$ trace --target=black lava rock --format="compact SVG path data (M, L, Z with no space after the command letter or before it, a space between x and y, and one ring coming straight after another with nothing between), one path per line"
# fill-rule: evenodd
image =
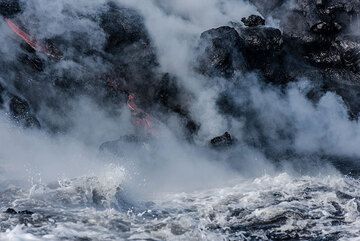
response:
M27 210L22 210L24 211L19 211L18 214L23 215L30 215L35 214L31 211Z
M253 70L260 71L263 77L265 77L266 81L280 84L284 83L289 82L289 75L285 72L284 63L283 43L284 43L283 37L281 31L277 29L269 27L253 27L251 28L237 28L240 36L244 44L242 51L242 53L246 61L247 69L249 71Z
M15 209L9 208L3 213L14 215L15 214L17 214L17 211L13 210Z
M2 96L5 90L5 89L0 82L0 109L1 109L4 103L3 97Z
M18 97L14 96L10 101L10 109L12 114L16 117L22 117L29 114L30 110L30 106L29 105L25 100L21 99Z
M215 148L219 148L228 147L234 144L235 142L235 141L231 135L227 132L226 132L221 136L216 137L211 140L210 141L210 145Z
M204 74L210 76L220 76L229 77L233 75L236 70L244 69L245 62L241 51L244 46L244 42L235 29L230 27L219 27L221 28L212 29L205 32L201 34L199 47L198 48L199 51L198 66L199 71Z
M311 29L312 32L318 34L331 36L335 36L342 30L342 26L336 22L332 22L328 23L323 21L321 21L312 26Z
M22 54L19 57L20 62L22 62L25 66L30 67L31 72L32 70L38 72L42 72L44 69L44 64L42 60L38 57L36 55Z
M17 211L11 208L9 208L3 213L14 215L18 214L21 215L30 215L34 214L32 211L26 210L21 211L17 212Z
M108 10L101 17L101 23L100 25L108 36L107 44L105 49L109 52L113 51L117 48L128 44L132 44L138 41L142 40L146 42L149 41L147 33L144 25L144 21L142 17L134 10L128 8L124 8L119 6L114 3L109 3Z
M265 18L264 20L261 16L255 15L251 15L247 18L242 18L241 20L244 24L245 26L250 27L255 27L263 25L265 25Z
M360 94L360 38L351 32L351 26L358 23L360 12L360 1L332 0L320 0L316 1L306 0L296 0L290 5L287 1L277 0L262 1L258 0L251 0L264 17L273 17L280 20L279 24L282 30L261 26L264 22L262 18L254 15L242 20L246 27L236 23L230 23L238 32L239 39L235 33L230 32L229 27L222 27L204 32L201 36L200 46L206 46L205 50L200 55L200 73L212 76L216 75L230 78L235 71L255 71L267 82L280 85L285 85L294 80L305 77L315 82L316 89L310 91L312 96L320 96L327 91L332 91L341 96L349 108L349 113L354 117L358 115L360 108L358 101ZM242 60L234 63L242 63L233 66L234 59ZM211 44L206 45L204 39ZM234 58L234 56L241 56L241 58Z
M0 14L5 17L11 17L21 12L21 8L19 0L0 0Z
M281 50L283 45L283 39L281 31L278 29L269 27L265 28L261 27L256 27L252 28L242 28L238 29L241 38L244 45L245 50L258 53L267 53L269 54L277 52Z
M9 108L11 113L15 120L19 121L18 122L26 127L30 127L31 128L35 127L39 128L40 127L40 123L39 122L32 113L31 110L30 106L25 100L20 98L16 96L13 96L10 100L9 104Z

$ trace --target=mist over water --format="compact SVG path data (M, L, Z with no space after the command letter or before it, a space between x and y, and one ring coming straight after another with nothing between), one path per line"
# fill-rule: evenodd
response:
M209 29L241 22L241 18L260 12L250 2L239 0L112 0L130 15L123 18L124 28L145 26L145 30L132 33L134 39L141 39L116 53L106 53L107 36L100 16L107 13L109 6L105 0L76 1L62 0L21 1L24 10L15 18L34 36L40 39L54 39L59 43L64 56L61 60L47 65L41 74L33 74L18 62L18 55L22 53L21 41L15 37L4 21L0 21L0 52L2 59L0 70L0 82L10 94L4 95L5 104L15 94L31 103L31 111L36 113L42 128L22 128L21 122L12 118L11 110L5 105L0 111L0 212L0 240L280 240L291 237L295 240L315 240L316 236L328 240L349 240L359 236L359 204L358 171L360 155L360 125L357 119L350 117L348 107L342 98L334 92L325 92L315 102L307 98L320 80L300 76L294 81L280 87L265 82L258 72L237 70L231 78L201 75L196 68L198 54L207 46L199 46L201 33ZM126 83L132 91L147 96L139 102L144 103L158 83L149 79L167 72L184 91L178 98L189 111L188 115L199 125L199 130L189 140L183 132L184 121L181 116L161 110L158 104L144 104L143 108L153 117L156 130L153 138L137 142L119 141L117 154L100 148L101 144L137 133L126 99L109 103L106 98L110 99L101 83L105 74L114 70L115 74L124 74L119 83ZM209 140L228 131L236 140L235 145L222 149L211 148ZM74 81L69 83L70 94L57 89L58 76ZM11 214L4 212L9 208L32 211L31 215ZM279 26L277 18L267 16L268 26ZM351 31L358 35L358 29L355 25ZM146 76L147 67L155 69ZM138 49L144 50L141 55L136 55ZM41 60L47 59L44 54L39 54ZM130 24L134 20L139 26Z

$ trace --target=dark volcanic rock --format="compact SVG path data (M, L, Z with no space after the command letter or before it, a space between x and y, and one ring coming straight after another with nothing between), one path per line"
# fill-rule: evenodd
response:
M19 0L0 0L0 14L4 16L5 17L12 17L12 16L21 12L21 8Z
M183 120L185 129L185 133L189 136L196 134L199 129L199 124L194 121L191 116L190 112L186 109L185 105L188 104L183 100L187 98L183 96L187 93L181 86L180 87L176 78L167 73L162 76L162 78L158 85L152 85L153 89L148 90L154 92L154 101L164 107L165 110L162 112L174 112Z
M110 75L114 76L113 81L120 89L136 94L141 105L150 105L154 101L155 95L154 86L158 86L161 81L161 74L157 73L158 64L156 52L151 42L142 16L135 10L120 6L114 3L108 3L108 9L101 16L100 26L107 35L107 41L104 49L107 54L106 58L109 62L111 71Z
M38 72L42 72L44 69L44 64L42 60L35 55L33 55L23 54L19 56L19 59L25 66L30 67L31 70Z
M250 28L237 28L238 31L244 45L242 52L247 64L248 70L255 70L260 71L263 77L265 77L266 81L272 82L280 84L285 83L289 81L289 76L285 72L284 63L283 42L283 37L281 31L277 29L268 27L254 27Z
M30 106L26 101L21 98L10 93L0 84L0 109L8 106L9 111L12 116L17 122L25 127L40 127L40 123L32 112Z
M4 100L2 96L5 90L1 83L0 84L0 109L1 109L4 103Z
M142 17L134 10L126 8L120 7L113 3L109 3L109 7L107 11L101 16L101 23L100 25L108 36L107 44L105 50L109 52L114 51L115 49L128 44L132 44L136 42L141 40L145 42L149 42L147 33L145 29Z
M15 209L9 208L3 213L9 214L13 214L11 215L17 214L17 211L13 210Z
M321 21L312 26L311 29L312 32L318 34L330 36L334 36L338 34L342 30L342 26L336 22L327 22Z
M67 129L71 124L71 119L67 114L71 106L71 99L80 96L86 96L91 98L112 114L117 114L121 104L125 104L127 93L133 93L137 96L138 104L142 109L147 110L155 106L165 113L173 112L179 115L187 132L194 133L200 128L192 119L184 101L183 95L188 95L182 86L177 85L177 80L160 72L155 49L152 44L143 18L139 12L112 1L107 0L105 4L99 3L97 11L90 13L86 11L70 9L70 5L65 7L62 13L68 19L74 18L74 25L72 31L67 31L60 35L51 36L49 40L44 32L44 39L36 39L37 42L43 44L48 52L61 57L53 59L42 51L33 48L19 39L19 51L14 51L16 55L16 60L10 61L2 58L0 78L8 80L7 84L12 85L10 89L20 93L22 98L15 98L10 94L5 101L10 100L10 113L19 122L23 122L27 126L39 126L31 111L43 110L42 115L38 115L44 128L54 132ZM27 33L42 33L43 29L38 29L35 24L27 26L27 16L19 14L14 21ZM94 34L87 29L83 29L84 25L76 25L79 17L94 28ZM15 1L0 1L2 3L15 4ZM37 17L35 12L34 22L38 21ZM96 38L99 43L94 44ZM52 112L51 117L46 114Z
M24 100L16 96L14 96L10 99L9 108L12 115L15 119L26 127L40 127L40 123L39 122L32 113L31 109L28 103Z
M231 135L227 132L226 132L221 136L219 136L214 138L210 141L210 145L215 148L219 148L228 147L234 144L235 142L235 141Z
M283 51L284 42L282 34L279 29L268 27L255 27L245 28L233 22L235 28L225 27L221 27L216 29L212 29L203 33L200 38L198 63L199 65L198 70L202 73L209 76L220 76L229 78L237 71L259 71L267 81L281 84L289 82L290 78L285 71L283 62L285 61Z
M24 211L19 211L18 214L23 215L30 215L35 214L31 211L27 210L22 210Z
M18 212L12 208L8 208L4 213L12 215L17 215L15 214L24 215L30 215L35 214L31 211L27 210L20 211Z
M358 100L360 93L360 38L351 32L351 25L358 24L360 13L360 1L332 0L306 1L298 0L293 1L273 0L265 1L251 0L254 4L265 17L270 17L280 20L279 24L281 30L262 26L263 20L257 16L251 16L247 19L242 20L247 27L243 27L236 23L231 23L238 32L240 39L234 34L229 34L230 30L226 31L230 27L223 27L204 32L201 37L200 46L204 46L204 35L210 44L201 56L201 73L212 76L214 74L231 78L231 73L238 70L247 71L256 71L265 81L281 85L286 84L293 80L304 77L314 81L315 85L323 87L311 91L311 96L318 96L314 100L327 91L333 91L342 97L347 105L352 116L356 116L360 111ZM233 53L241 57L242 65L232 65L233 56L228 49L233 49Z
M65 130L71 121L68 115L71 99L81 95L89 97L112 113L117 112L119 108L119 101L123 101L123 93L135 93L141 103L141 107L145 104L150 105L154 104L155 92L151 90L153 86L158 86L162 79L158 69L157 58L142 17L137 11L107 1L106 5L99 3L98 11L89 14L86 10L70 11L67 6L62 13L68 19L74 18L75 23L72 31L53 36L49 39L36 39L37 42L43 44L48 52L62 57L56 58L51 58L42 51L33 49L23 41L19 41L19 51L14 51L17 57L15 61L1 59L2 70L0 74L1 79L8 79L8 83L32 106L19 105L19 101L12 101L11 113L18 119L25 119L28 126L33 122L28 114L28 109L37 110L41 108L44 112L51 111L53 115L48 119L46 114L39 116L45 128L54 131ZM27 33L42 32L36 25L26 26L27 16L19 14L15 22ZM78 16L95 29L94 33L82 27L86 25L77 26ZM18 114L17 105L24 109L23 114ZM34 22L38 21L34 15Z
M254 27L258 26L265 25L265 19L264 19L261 17L257 15L251 15L247 18L242 18L241 20L244 24L245 26L250 27Z
M229 77L237 70L244 69L244 61L241 50L244 46L244 43L235 29L230 27L219 27L221 28L212 29L202 33L200 39L199 50L198 67L201 73L210 76L220 76Z
M356 118L360 112L360 73L354 73L351 71L345 70L329 69L324 73L325 85L326 90L334 92L340 96L341 96L344 101L349 108L349 113L352 117Z
M242 28L238 29L239 34L243 41L245 50L260 53L269 53L267 54L275 53L281 50L283 45L282 32L278 29L267 27L268 28L260 27L255 27L253 28Z

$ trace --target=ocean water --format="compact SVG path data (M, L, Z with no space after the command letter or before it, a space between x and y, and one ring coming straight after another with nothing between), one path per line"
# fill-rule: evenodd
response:
M304 176L294 177L286 173L281 173L273 176L267 175L253 179L234 179L226 186L197 191L174 193L162 193L148 200L129 200L122 193L127 191L122 189L122 170L105 177L86 177L69 180L64 180L52 185L36 185L28 189L20 189L15 186L1 191L0 196L1 207L12 207L18 211L28 210L33 213L26 214L0 213L0 240L145 240L357 240L360 235L360 192L359 188L360 180L340 175L314 176Z

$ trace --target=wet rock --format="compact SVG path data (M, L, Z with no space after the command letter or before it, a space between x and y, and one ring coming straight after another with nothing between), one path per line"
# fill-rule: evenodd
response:
M26 115L30 112L30 107L28 103L24 100L19 98L19 97L14 96L11 100L10 103L10 109L12 113L15 117L20 117Z
M31 211L27 210L22 210L24 211L19 211L18 214L23 215L30 215L35 214Z
M16 14L20 13L21 11L20 1L18 0L0 0L0 14L5 17L11 17L15 15Z
M264 20L261 16L255 15L251 15L247 18L242 18L241 20L244 24L245 26L250 27L255 27L263 25L265 25L265 18Z
M233 75L236 70L244 69L244 61L241 50L244 46L244 41L240 37L238 33L235 29L230 27L225 26L218 28L209 30L201 34L199 48L198 68L200 72L206 75L211 76L220 76L229 77Z
M178 224L172 224L171 227L171 233L177 236L185 234L188 231L185 228Z
M14 215L15 214L17 214L17 211L13 210L15 209L9 208L3 213Z
M15 209L9 208L3 213L14 215L18 214L21 215L30 215L35 214L31 211L27 210L20 211L18 213Z
M10 100L9 104L9 108L11 113L15 120L26 127L34 128L36 127L40 127L40 123L32 113L29 104L24 100L16 96L13 96Z
M118 232L122 233L126 232L130 232L131 228L131 223L123 221L124 220L111 220L109 224L110 224L112 228Z
M210 141L210 146L217 148L228 147L234 144L235 142L234 138L227 132L226 131L223 135L216 137L211 140Z
M94 189L92 192L92 200L95 205L97 205L101 206L104 202L105 200L106 202L106 197L103 197L105 196L101 194L98 190Z

